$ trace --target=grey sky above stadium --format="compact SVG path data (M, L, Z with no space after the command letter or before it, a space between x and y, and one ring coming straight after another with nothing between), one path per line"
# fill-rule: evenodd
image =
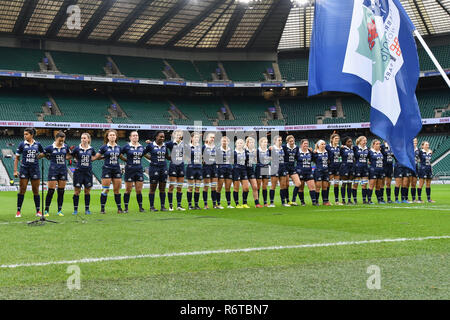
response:
M222 50L240 51L255 50L272 51L288 49L304 49L309 47L312 24L314 16L314 0L103 0L0 0L0 34L24 38L35 38L71 41L85 43L120 44L133 46L171 49ZM450 0L400 0L419 32L424 36L450 33ZM80 10L80 28L71 28L67 21L68 16L67 9L75 4Z

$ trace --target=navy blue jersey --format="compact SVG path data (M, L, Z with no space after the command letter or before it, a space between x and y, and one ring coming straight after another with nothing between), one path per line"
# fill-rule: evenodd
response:
M95 149L90 146L86 149L85 149L80 145L75 147L72 151L72 155L75 160L76 160L77 164L76 169L78 170L91 171L92 169L92 158L95 154Z
M171 164L177 164L175 165L183 164L184 162L183 155L184 157L184 148L185 146L183 140L178 143L177 142L172 140L165 143L166 147L170 152L170 158Z
M369 150L367 147L363 148L362 148L358 146L354 146L353 149L354 150L356 167L367 167L368 165L367 161Z
M381 152L383 153L384 159L384 163L385 167L389 167L393 166L394 160L394 155L390 147L383 145L381 147Z
M315 163L316 165L316 169L321 170L328 169L328 152L326 151L322 152L316 151L312 153L312 159Z
M420 161L420 168L422 169L426 169L431 168L431 164L432 152L429 150L427 153L426 151L422 149L423 150L419 150L418 154Z
M66 157L69 152L69 148L67 144L63 144L62 148L57 148L55 144L53 144L44 148L44 153L48 156L50 157L50 165L52 169L60 170L61 169L66 169Z
M234 167L240 168L244 168L246 167L247 159L246 152L247 151L243 150L240 152L239 152L235 150L234 153Z
M257 164L257 149L249 150L250 149L245 149L247 160L247 165L248 167L252 167Z
M121 149L121 153L126 156L127 159L126 164L128 168L142 168L142 158L146 153L146 152L145 148L141 145L133 146L129 143L127 144Z
M384 168L384 156L380 149L378 152L373 149L370 149L368 153L368 159L370 163L370 168L373 169L378 169L380 170Z
M201 145L193 146L195 145L190 145L190 157L189 166L195 168L201 168L202 166L202 160L203 156L202 147Z
M290 165L295 166L295 162L297 157L297 154L299 150L299 147L295 145L294 148L290 148L288 145L284 145L282 146L284 153L284 162Z
M23 167L32 167L36 166L37 167L39 165L38 160L38 156L39 154L44 152L44 150L42 146L39 142L35 141L34 140L32 144L30 144L26 141L22 141L19 145L16 151L16 156L22 156L21 165Z
M342 164L349 165L353 165L355 161L355 156L354 151L353 149L346 146L345 146L341 148L340 147L340 152Z
M234 152L230 149L225 150L221 147L219 151L219 154L217 163L221 165L226 165L231 167L232 161L233 163Z
M146 153L150 154L151 160L151 166L154 167L166 167L166 158L167 148L164 142L161 146L158 146L155 141L152 143L148 144L145 149Z
M257 150L257 166L261 166L260 167L269 165L271 161L270 149L267 149L264 151L259 148Z
M117 145L113 147L108 143L108 144L104 145L99 149L99 153L104 156L104 163L103 167L108 168L120 168L119 159L119 157L121 153L121 146Z
M298 151L296 162L297 160L297 164L296 168L301 170L305 169L309 169L313 166L311 165L312 159L312 155L310 151L308 149L305 153L301 150Z
M335 147L332 146L328 144L327 146L326 144L326 151L328 152L328 156L330 161L330 166L336 166L340 165L341 161L340 156L341 158L340 148L339 146Z
M203 155L203 160L204 164L208 165L212 165L216 164L216 158L217 156L216 149L215 145L210 146L208 145L203 145L202 149Z

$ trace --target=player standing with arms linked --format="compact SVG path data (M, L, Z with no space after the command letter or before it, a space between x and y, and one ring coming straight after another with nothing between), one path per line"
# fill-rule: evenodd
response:
M17 198L17 209L16 218L21 217L21 210L28 183L28 181L31 181L33 195L36 211L36 216L42 216L40 209L39 185L41 176L39 164L38 160L44 157L44 150L41 144L33 139L36 135L36 130L33 128L26 128L24 131L24 141L20 143L16 151L14 163L14 176L20 178L19 187L19 192ZM21 156L20 173L18 170L18 166Z

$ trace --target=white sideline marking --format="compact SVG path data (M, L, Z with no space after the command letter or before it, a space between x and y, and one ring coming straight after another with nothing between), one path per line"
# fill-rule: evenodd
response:
M450 235L445 235L441 236L434 236L411 238L403 238L385 239L371 240L353 241L329 243L322 243L298 245L276 246L250 248L213 250L185 252L179 252L160 254L151 254L128 256L105 257L95 258L85 258L77 260L68 260L44 262L27 263L4 265L0 265L0 268L7 268L28 267L54 265L88 263L111 261L130 260L146 258L161 258L166 257L189 256L216 254L224 254L244 252L263 251L306 248L325 247L338 246L355 245L379 243L413 241L419 241L439 239L450 239Z

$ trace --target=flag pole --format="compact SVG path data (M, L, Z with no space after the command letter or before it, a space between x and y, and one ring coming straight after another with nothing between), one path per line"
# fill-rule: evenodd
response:
M443 78L447 84L450 89L450 81L445 72L437 60L428 46L420 34L417 30L414 30L414 34L419 40L422 45L432 61L437 68Z

